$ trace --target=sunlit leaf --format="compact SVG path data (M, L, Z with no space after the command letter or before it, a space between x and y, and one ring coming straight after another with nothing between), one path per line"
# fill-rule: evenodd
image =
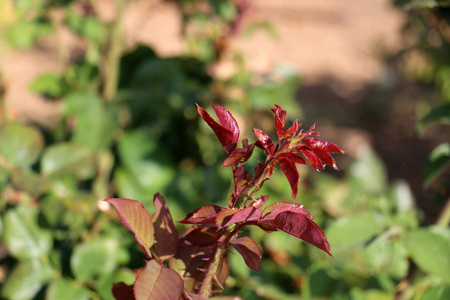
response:
M419 267L422 270L431 274L442 277L445 281L450 281L450 259L449 255L450 251L450 232L448 228L442 228L436 227L434 228L425 228L410 232L405 237L405 242L410 255L414 261Z
M86 300L90 299L89 290L81 286L77 285L74 281L71 281L61 278L55 280L50 283L46 293L46 300L59 300L63 299L68 300Z
M179 238L178 233L175 227L168 207L164 199L160 194L155 194L153 201L155 209L155 212L152 217L155 234L155 244L152 246L155 252L161 260L166 260L172 257L176 254L178 243Z
M420 133L425 127L434 122L443 124L450 125L450 104L444 104L444 105L437 107L433 108L430 112L417 123L417 131Z
M118 263L118 254L119 244L116 239L106 238L101 238L99 239L94 239L78 245L74 247L70 261L70 265L76 279L84 281L93 280L100 275L106 275L114 271Z
M180 221L179 222L179 223L186 224L214 224L216 219L217 214L226 209L222 207L214 205L210 205L212 206L205 206L197 209L188 214L184 220Z
M255 134L259 142L258 146L260 146L266 151L270 154L273 155L275 150L275 147L272 141L268 135L263 131L259 129L254 128L253 131Z
M37 161L44 145L43 137L38 130L32 127L15 123L8 123L0 127L0 154L10 165L20 167L29 167Z
M206 110L201 107L197 105L197 110L199 114L208 125L213 130L220 142L224 148L232 143L235 138L234 133L233 131L216 122L207 112Z
M183 280L178 273L168 268L164 267L154 259L151 259L146 265L137 275L134 285L134 293L136 300L169 300L180 299L182 294L184 285Z
M261 217L261 210L258 209L252 206L246 208L238 210L239 209L232 209L226 210L217 215L216 224L221 228L232 224L250 222L259 220ZM224 218L222 215L230 212L230 218Z
M237 237L234 241L230 242L236 250L241 254L245 262L250 269L257 271L259 270L262 254L256 242L251 238L247 236Z
M8 211L4 215L4 243L10 253L14 256L21 259L34 258L40 257L43 255L49 254L52 248L53 242L52 236L50 232L38 226L38 211L29 206L21 205Z
M297 237L313 245L331 255L330 250L330 245L325 234L320 227L304 214L291 211L286 211L278 214L272 224L278 229Z
M55 272L48 263L46 264L42 262L40 258L33 258L31 259L21 260L9 274L6 281L2 287L1 293L2 299L26 300L31 299L35 299L35 296L42 287L54 276Z
M133 232L136 240L139 244L144 253L151 257L152 257L150 249L154 243L154 230L152 220L152 218L145 208L142 203L134 200L119 198L110 198L104 200L113 205L117 212L121 221L126 228Z
M229 111L223 107L216 105L212 104L213 108L221 125L225 128L232 132L233 135L232 144L237 145L239 138L240 132L239 127L235 119ZM228 150L232 150L234 149L230 149Z
M93 152L88 148L82 145L68 142L66 143L58 143L47 148L42 157L41 165L42 173L46 176L61 176L70 175L75 176L79 179L87 179L92 177L95 173L95 157Z

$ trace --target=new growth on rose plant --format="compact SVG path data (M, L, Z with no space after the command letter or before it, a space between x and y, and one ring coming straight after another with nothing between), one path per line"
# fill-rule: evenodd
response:
M310 165L318 171L328 165L338 169L330 153L345 153L337 145L316 139L319 133L312 128L304 133L297 120L285 131L286 113L278 104L272 109L277 135L276 142L272 141L268 134L259 129L253 129L257 139L255 143L249 143L248 139L242 139L242 148L238 147L240 131L237 122L228 110L216 105L212 105L217 117L218 123L202 107L197 106L198 113L214 132L228 155L222 166L232 168L234 183L233 191L228 201L228 207L213 205L201 207L188 214L180 223L192 225L179 237L175 227L171 215L163 197L159 193L154 196L155 213L151 216L140 202L121 198L104 199L114 206L124 226L134 233L136 240L148 258L144 267L138 272L133 286L128 286L123 283L117 284L112 288L115 299L158 300L168 299L201 300L214 296L217 300L224 289L229 270L226 250L232 247L241 255L249 268L259 271L262 254L256 242L250 236L239 236L240 231L244 226L255 225L267 232L281 230L313 245L331 255L330 246L324 233L307 210L300 204L293 202L277 202L263 207L270 196L256 194L274 172L275 165L279 167L287 178L292 190L292 198L296 198L298 191L299 173L297 169L298 164ZM266 157L265 162L258 162L252 178L244 167L256 147L264 150Z

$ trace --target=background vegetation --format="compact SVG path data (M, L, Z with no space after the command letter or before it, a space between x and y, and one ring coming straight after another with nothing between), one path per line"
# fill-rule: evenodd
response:
M302 115L306 122L313 122L316 115L330 113L326 108L311 110L296 103L295 94L300 84L300 76L287 68L278 68L263 76L251 73L239 53L230 52L226 41L249 27L243 27L247 1L222 0L200 1L176 1L187 51L181 56L162 58L146 45L126 46L121 31L122 13L130 2L115 0L116 17L110 21L101 21L94 1L0 1L15 16L2 24L2 44L18 48L34 47L45 37L55 35L63 70L38 76L29 87L36 93L61 105L60 119L50 128L14 118L3 98L9 89L7 79L0 80L1 119L0 136L0 294L2 299L112 299L111 289L113 282L122 281L131 284L135 278L134 270L142 266L143 255L111 209L98 200L114 196L141 200L148 208L154 193L159 192L165 197L176 221L181 220L187 212L207 204L225 205L232 178L227 169L220 167L223 151L210 131L197 117L195 103L206 107L211 103L223 105L240 116L241 130L257 127L267 130L272 127L269 109L275 101L292 116ZM287 235L275 233L266 236L256 227L249 234L265 249L260 273L249 271L238 254L230 257L231 273L227 293L247 299L386 299L450 299L450 233L448 226L450 215L449 143L450 99L449 13L445 1L394 1L409 16L404 28L404 50L388 55L387 62L422 92L414 101L417 114L417 140L428 138L438 145L424 160L424 173L415 175L424 179L416 189L426 190L427 212L418 211L412 191L406 182L389 180L388 169L374 149L362 147L355 159L340 160L341 172L316 174L305 169L299 197L327 234L334 258ZM358 115L374 124L386 124L381 115L391 114L393 87L370 87ZM290 199L290 186L281 174L265 187L273 202ZM83 53L75 55L57 37L62 27L77 35L87 45ZM219 76L210 70L226 55L232 59L240 69L228 78ZM253 24L251 29L270 30L268 24ZM355 121L354 127L365 125ZM338 125L334 115L329 118Z

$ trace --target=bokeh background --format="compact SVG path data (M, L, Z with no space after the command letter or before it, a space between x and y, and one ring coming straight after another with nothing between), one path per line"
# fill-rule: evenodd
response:
M252 127L274 133L270 108L276 103L286 110L291 120L299 119L305 129L315 124L323 139L336 143L348 153L336 158L340 171L328 169L320 173L303 166L298 200L309 210L328 236L334 258L299 240L282 233L266 234L256 227L248 230L264 252L260 273L250 271L238 255L230 255L231 273L225 293L250 299L450 299L450 179L449 174L450 152L450 16L446 1L386 0L319 1L220 0L140 1L110 0L0 0L0 191L0 299L112 299L111 284L121 281L131 284L144 258L129 231L122 227L115 214L101 199L114 196L141 200L151 212L152 195L159 191L166 199L176 221L197 207L211 204L226 205L232 179L230 170L220 167L225 154L211 131L197 116L195 102L207 108L212 103L227 107L236 116L243 136L253 141ZM272 201L291 201L289 183L277 173L264 189Z

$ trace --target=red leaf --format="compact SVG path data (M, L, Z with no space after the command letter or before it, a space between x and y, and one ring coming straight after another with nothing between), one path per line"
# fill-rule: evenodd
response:
M176 254L177 249L179 240L178 233L174 225L173 220L168 207L163 197L158 193L154 197L153 201L155 209L155 212L152 217L155 233L155 244L153 245L153 249L160 259L161 261L166 260L172 257Z
M220 212L227 209L219 206L213 205L211 206L207 206L199 208L195 210L188 214L184 220L180 221L179 222L179 223L186 224L213 224L215 223L216 215Z
M154 259L148 261L145 267L137 275L134 285L134 293L136 300L171 300L180 299L184 286L183 280L177 272L168 268L164 267Z
M263 131L259 129L255 129L255 127L253 130L262 148L267 151L270 155L273 155L274 153L275 147L272 141L268 135Z
M300 153L305 156L305 157L308 161L316 170L317 171L319 171L319 168L323 169L324 167L320 159L315 153L310 150L300 150Z
M225 167L227 167L235 164L242 160L247 155L247 151L245 149L239 148L232 151L225 160L222 166Z
M207 268L209 260L213 254L214 246L202 247L196 246L180 247L176 256L170 259L168 263L170 268L177 271L185 280L185 284L190 277L193 281L198 281L202 279L204 275L204 270ZM189 291L194 291L192 290L186 290Z
M116 300L135 300L134 294L133 291L133 285L128 285L122 282L118 283L113 284L112 293L113 295Z
M304 214L291 211L285 211L278 214L272 224L277 228L283 231L299 238L311 244L324 251L331 256L330 250L330 246L328 242L325 234L322 230L317 224L313 222L311 218Z
M262 255L260 250L256 242L251 238L247 236L237 237L234 241L230 242L236 250L241 254L245 262L250 269L257 271L259 271L260 264Z
M216 114L221 125L228 130L233 133L232 143L235 147L237 144L239 139L240 131L238 125L238 124L232 115L228 110L223 107L212 104L214 110ZM232 150L234 149L229 149Z
M216 221L216 225L221 228L237 223L250 222L259 220L261 217L261 210L258 209L252 206L242 209L236 211L236 208L229 209L222 212L218 215ZM228 216L232 216L229 219Z
M277 132L278 137L281 138L284 136L284 129L286 117L286 111L285 111L279 106L275 104L276 109L272 108L271 109L275 115L274 122L275 120L275 125Z
M215 227L189 227L183 234L181 241L181 247L192 246L205 247L213 245L217 243L217 241L220 237Z
M293 202L275 202L264 209L262 213L263 219L272 220L274 220L276 216L279 212L293 210L300 209L304 210L308 215L310 213L303 209L303 205Z
M116 210L121 221L126 228L134 233L135 239L139 244L144 253L151 257L152 257L150 249L154 243L154 230L151 216L140 202L134 200L119 198L109 198L104 200L113 205Z
M198 105L197 106L197 110L199 114L210 127L213 130L223 147L226 149L226 146L230 145L234 140L235 139L234 132L218 123L207 113L207 111Z
M325 141L321 141L316 138L312 137L307 137L303 139L303 142L310 147L320 149L329 153L338 153L343 154L346 152L342 150L341 151L340 147L332 143Z
M297 195L298 191L298 183L300 179L300 177L297 169L294 163L289 160L282 157L276 160L277 165L278 165L285 175L288 180L292 190L292 192L291 196L295 199Z

